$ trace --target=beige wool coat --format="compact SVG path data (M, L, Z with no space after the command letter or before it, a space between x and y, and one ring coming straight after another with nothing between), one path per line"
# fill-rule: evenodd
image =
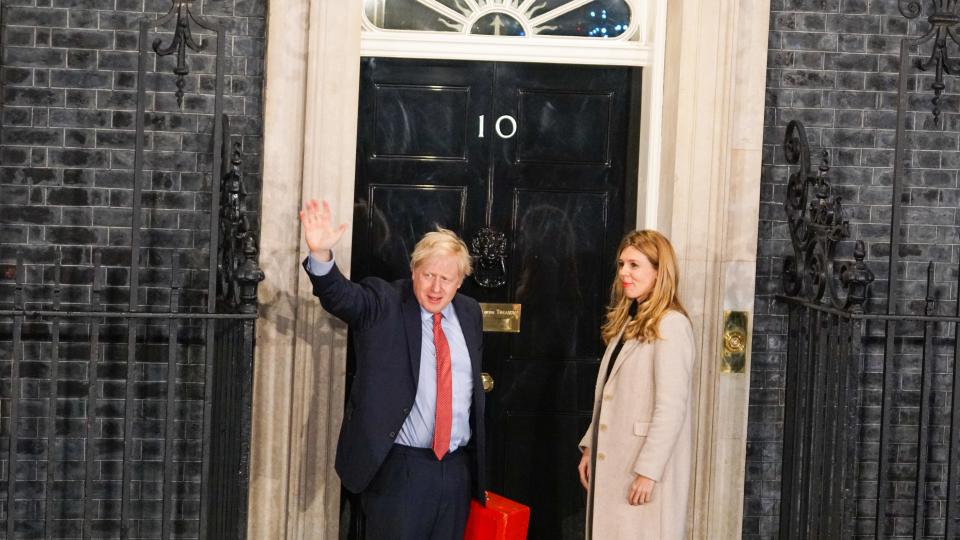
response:
M595 540L650 539L685 539L693 461L693 436L691 414L691 400L695 354L694 334L689 320L679 312L670 311L661 320L659 328L661 339L649 344L633 340L624 343L608 380L603 379L618 339L611 341L601 362L596 389L591 426L580 442L581 448L592 448L591 489L593 497L588 497L586 536ZM637 506L629 505L627 498L630 485L638 474L656 480L651 502Z

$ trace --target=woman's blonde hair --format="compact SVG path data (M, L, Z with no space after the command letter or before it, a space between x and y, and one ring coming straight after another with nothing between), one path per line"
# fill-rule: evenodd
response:
M635 317L630 321L630 308L634 300L625 296L620 278L615 276L605 322L601 329L604 342L608 343L617 337L621 330L624 330L624 340L635 339L648 343L660 338L658 330L660 321L668 311L674 310L687 315L678 297L679 274L675 253L668 239L657 231L649 230L629 232L621 242L617 252L618 260L625 248L632 247L641 252L650 262L657 271L657 276L651 292L645 299L637 299L638 304Z
M472 272L472 260L466 245L453 231L437 226L436 230L428 233L417 243L411 258L410 267L412 272L426 260L438 254L452 255L456 256L459 269L462 277L469 276Z

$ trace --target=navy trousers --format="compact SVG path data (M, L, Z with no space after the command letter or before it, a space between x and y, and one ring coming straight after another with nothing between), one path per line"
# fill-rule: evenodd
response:
M438 461L432 450L394 445L383 464L368 487L361 495L367 540L462 540L469 510L471 483L469 461L463 451L458 450Z

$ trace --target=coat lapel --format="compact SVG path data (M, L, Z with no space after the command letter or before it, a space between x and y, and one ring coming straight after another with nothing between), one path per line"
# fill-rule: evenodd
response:
M615 340L611 341L606 350L600 366L598 377L603 377L606 373L609 362L614 361L615 363L608 377L603 380L603 384L598 386L597 390L598 396L602 392L608 381L613 379L623 365L625 361L639 344L638 340L630 340L624 343L616 359L612 358L612 354L616 347L616 345L623 337L624 330L620 331Z
M468 350L470 357L475 388L479 383L479 377L482 361L477 355L477 351L480 351L478 339L482 337L469 330L477 328L477 323L473 318L473 314L465 307L459 294L454 297L453 304Z
M610 361L612 361L612 353L615 348L617 342L622 335L622 331L613 342L612 340L607 346L600 363L598 374L598 383L596 390L596 395L598 399L607 380L601 380L600 378L605 376L607 372L607 367Z
M627 359L631 356L634 351L640 344L639 340L634 339L626 342L623 346L615 361L615 363L608 379L609 380L614 378Z
M402 304L402 309L405 331L408 347L412 379L416 388L419 381L419 373L420 367L422 339L421 320L421 308L412 290L412 284L408 284L407 294Z

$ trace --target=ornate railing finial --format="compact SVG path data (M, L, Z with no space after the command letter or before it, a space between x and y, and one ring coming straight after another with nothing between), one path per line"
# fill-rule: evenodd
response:
M244 205L247 194L240 171L242 160L241 144L233 143L229 169L222 175L219 256L219 285L218 298L242 312L256 312L256 291L258 283L264 279L264 274L257 264L258 252L256 237L250 228Z
M866 252L863 240L857 240L854 252L855 260L851 266L847 266L848 263L843 263L839 269L840 280L847 293L846 307L854 312L863 313L864 305L868 297L869 286L874 280L874 276L864 261Z
M944 74L952 75L960 74L960 63L956 63L951 60L948 48L950 42L959 47L960 45L955 28L960 22L960 0L933 0L931 4L931 12L927 19L930 27L925 34L915 40L913 44L918 46L932 40L933 46L927 60L915 59L914 66L922 71L934 70L934 82L930 85L935 95L931 99L934 123L939 123L941 98L946 86L944 82ZM921 16L922 6L918 0L898 0L898 6L902 15L910 20Z
M811 174L810 152L803 124L792 120L787 127L784 143L784 150L788 164L798 165L799 169L790 175L784 205L795 255L784 259L783 285L786 295L802 297L813 302L820 302L829 286L831 304L838 308L861 312L873 276L863 261L865 254L863 242L858 240L854 255L856 262L852 264L835 260L836 244L849 236L849 222L845 217L840 196L835 194L828 178L829 166L826 151L816 174Z
M170 44L166 47L161 48L162 40L157 37L152 43L152 47L157 56L165 56L176 53L177 57L177 63L173 73L177 76L176 87L177 85L176 96L178 107L182 108L184 94L185 78L190 72L186 59L186 52L187 48L197 52L203 49L204 45L202 41L198 42L193 39L190 22L196 20L191 11L190 7L192 0L174 0L177 13L175 32Z

